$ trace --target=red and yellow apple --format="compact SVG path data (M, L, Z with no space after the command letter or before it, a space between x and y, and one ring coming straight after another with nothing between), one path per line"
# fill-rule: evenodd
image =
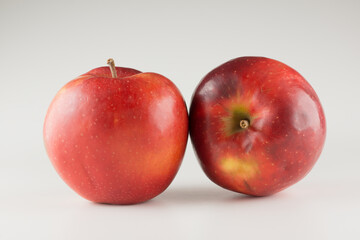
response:
M43 134L46 149L49 157L56 170L64 181L81 196L93 202L115 204L132 204L149 200L164 191L169 185L177 173L183 157L187 141L188 127L188 117L185 103L179 91L171 81L163 76L155 73L145 73L129 68L115 67L111 59L109 63L111 67L102 67L94 69L80 76L68 83L57 93L48 110L45 121Z
M325 141L326 127L324 113L318 97L313 89L309 84L297 71L278 61L262 57L241 57L225 63L213 70L205 76L195 91L190 108L190 135L195 150L205 173L213 182L229 190L255 196L263 196L272 194L280 191L299 181L310 171L319 157Z

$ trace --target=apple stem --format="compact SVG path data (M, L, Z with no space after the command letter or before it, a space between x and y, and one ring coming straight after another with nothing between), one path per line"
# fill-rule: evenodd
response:
M114 61L111 57L110 59L107 60L107 64L109 65L111 72L113 78L117 78L117 74Z
M241 129L247 129L248 128L250 124L248 120L246 119L244 119L240 121L240 125Z

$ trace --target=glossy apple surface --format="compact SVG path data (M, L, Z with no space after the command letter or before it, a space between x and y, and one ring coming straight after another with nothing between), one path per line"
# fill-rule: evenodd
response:
M56 170L64 181L81 196L93 202L115 204L133 204L148 200L156 196L166 189L176 175L182 160L187 142L188 126L188 116L184 100L175 85L165 77L155 73L142 73L133 69L116 67L117 77L113 79L109 67L100 67L85 74L68 83L57 93L48 110L45 121L43 134L46 149L49 157Z
M193 145L204 171L209 178L218 185L230 190L255 196L263 196L272 194L280 191L299 181L312 169L322 150L326 133L326 127L323 109L315 92L309 84L297 71L278 61L261 57L242 57L227 62L216 68L205 76L195 91L190 108L190 134Z

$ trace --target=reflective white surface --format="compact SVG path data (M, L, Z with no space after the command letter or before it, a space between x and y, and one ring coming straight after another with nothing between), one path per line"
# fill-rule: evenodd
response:
M2 228L0 235L1 239L106 239L218 239L241 238L259 239L263 238L272 239L341 239L345 236L349 239L356 239L360 233L358 225L360 195L350 188L352 184L321 182L314 179L296 185L290 189L270 197L258 198L247 197L221 189L210 183L191 185L174 184L165 193L150 201L139 205L121 206L95 204L82 199L63 186L58 189L43 188L34 190L8 191L8 196L1 196L0 221Z
M355 0L339 1L226 1L97 1L5 1L0 2L0 189L0 239L231 239L360 239L360 202L359 145L360 139L359 82L360 50L360 2ZM57 175L46 155L42 139L42 126L47 108L55 94L66 82L94 68L105 65L108 58L113 57L119 66L130 67L143 71L157 72L171 79L183 94L188 106L196 85L208 71L230 59L245 55L265 56L279 60L298 70L311 84L320 98L327 119L328 133L323 153L311 173L302 181L281 193L265 198L250 198L224 190L211 183L204 175L189 144L182 166L173 184L160 196L143 204L131 206L116 206L93 204L80 198L65 185Z

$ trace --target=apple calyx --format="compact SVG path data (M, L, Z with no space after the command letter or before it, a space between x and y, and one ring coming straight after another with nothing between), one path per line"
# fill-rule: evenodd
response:
M246 119L242 119L239 124L241 129L247 129L248 128L250 124L248 120Z
M117 74L114 61L111 57L110 59L107 60L107 64L109 65L111 72L113 78L117 78Z

